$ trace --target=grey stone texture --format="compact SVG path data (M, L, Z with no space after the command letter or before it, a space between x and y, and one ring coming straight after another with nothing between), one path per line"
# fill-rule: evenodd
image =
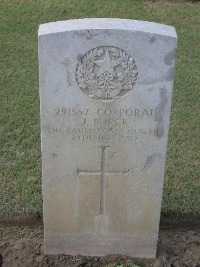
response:
M167 145L177 41L177 36L174 27L154 23L130 20L116 19L84 19L55 22L40 25L39 32L39 65L40 87L43 191L45 240L45 254L91 255L100 256L108 254L119 254L139 257L152 258L156 255Z

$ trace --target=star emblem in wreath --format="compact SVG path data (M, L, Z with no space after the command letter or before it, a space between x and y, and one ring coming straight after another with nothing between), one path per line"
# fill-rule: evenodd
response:
M127 94L132 90L136 82L138 76L137 67L134 60L128 53L121 49L116 47L105 46L92 49L83 56L79 62L77 66L76 72L76 76L77 82L81 90L92 98L99 100L106 101L110 101L118 99Z

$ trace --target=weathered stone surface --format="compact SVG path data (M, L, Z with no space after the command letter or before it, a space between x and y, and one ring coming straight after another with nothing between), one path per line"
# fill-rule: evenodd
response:
M173 27L152 23L128 20L112 19L84 19L50 23L41 25L39 31L39 52L42 152L45 243L45 250L47 254L95 255L122 254L140 257L155 257L157 244L168 132L169 125L177 38L176 33Z

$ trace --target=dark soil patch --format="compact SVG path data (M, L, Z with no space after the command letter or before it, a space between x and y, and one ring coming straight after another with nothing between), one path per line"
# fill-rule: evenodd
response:
M30 225L16 225L1 223L0 228L0 267L34 267L52 267L57 266L62 267L66 266L75 267L95 267L106 266L113 267L117 264L122 264L129 266L134 263L142 267L200 267L200 226L197 219L187 223L183 220L178 227L178 220L171 220L164 218L161 225L159 234L158 253L157 258L153 260L135 259L118 255L109 255L105 257L88 257L59 255L57 256L44 256L43 235L43 227L41 221L36 224ZM1 262L3 257L3 266Z

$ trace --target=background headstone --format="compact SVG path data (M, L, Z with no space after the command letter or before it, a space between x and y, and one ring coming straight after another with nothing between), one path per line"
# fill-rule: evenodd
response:
M113 19L85 19L57 22L40 25L39 32L39 58L40 80L42 154L45 243L45 253L50 254L93 255L122 254L139 257L155 257L158 235L164 173L173 83L173 78L177 41L175 29L169 26L153 23L129 20Z

